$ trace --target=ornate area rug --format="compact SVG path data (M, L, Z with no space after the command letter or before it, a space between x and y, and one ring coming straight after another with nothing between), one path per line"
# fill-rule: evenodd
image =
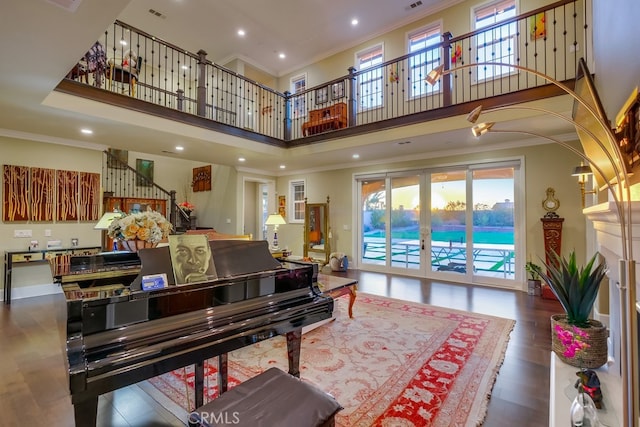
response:
M516 322L512 320L413 303L360 293L354 307L354 320L347 316L348 296L336 300L337 319L303 335L300 370L302 379L333 395L344 408L336 417L336 426L476 426L483 421L492 387L503 359L510 333ZM229 388L273 366L287 371L286 343L283 337L276 337L233 352L229 354ZM193 369L185 368L149 380L141 387L159 401L168 398L180 409L172 409L162 402L180 418L185 420L189 411L193 410ZM216 359L211 359L206 365L205 400L216 397Z

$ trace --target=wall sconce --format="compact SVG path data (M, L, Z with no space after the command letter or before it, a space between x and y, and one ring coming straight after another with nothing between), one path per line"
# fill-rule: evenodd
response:
M585 198L586 194L596 194L596 190L592 190L586 191L585 188L585 183L587 182L588 176L593 174L593 173L590 167L581 162L580 166L577 166L571 176L578 176L578 182L580 186L582 207L584 210L585 206Z
M285 219L279 214L275 213L269 215L265 222L265 225L274 225L274 235L273 244L271 249L276 251L279 250L278 240L277 235L278 226L286 223Z

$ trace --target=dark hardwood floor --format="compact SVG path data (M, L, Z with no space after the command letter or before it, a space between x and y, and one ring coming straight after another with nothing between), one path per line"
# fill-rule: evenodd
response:
M549 317L561 311L560 303L512 291L351 270L337 275L353 277L359 279L359 291L401 299L514 319L516 324L511 336L505 358L493 389L484 427L548 426L549 370L551 341ZM3 304L0 309L0 426L73 426L73 411L68 391L64 347L66 319L64 297L57 295L15 300L8 306ZM134 385L101 397L98 412L99 426L179 426L184 424ZM357 318L357 300L353 311Z

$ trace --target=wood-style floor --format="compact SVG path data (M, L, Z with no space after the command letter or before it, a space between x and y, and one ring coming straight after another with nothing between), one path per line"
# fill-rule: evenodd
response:
M514 319L516 323L510 339L505 359L494 386L484 427L548 426L550 339L549 316L562 311L557 301L545 300L520 292L351 270L340 274L359 279L359 292L363 292ZM55 295L17 300L0 308L0 426L73 426L73 411L68 390L64 348L66 317L63 295ZM101 397L98 410L99 426L179 426L184 424L134 385ZM357 318L357 300L353 312Z

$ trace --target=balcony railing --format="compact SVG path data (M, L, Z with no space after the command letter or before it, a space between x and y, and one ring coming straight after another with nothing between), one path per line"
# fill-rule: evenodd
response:
M204 51L192 53L119 21L113 24L67 77L114 92L122 93L147 102L188 113L259 136L269 137L283 142L288 146L315 142L343 129L350 129L354 132L371 130L428 120L427 114L455 106L545 86L549 82L530 73L520 72L514 68L495 66L468 66L480 62L507 63L536 70L559 81L572 81L575 77L579 58L589 59L590 29L582 0L564 0L458 37L445 33L439 44L363 70L350 69L347 75L294 94L279 92L209 61ZM424 80L429 71L440 64L452 71L433 87Z

